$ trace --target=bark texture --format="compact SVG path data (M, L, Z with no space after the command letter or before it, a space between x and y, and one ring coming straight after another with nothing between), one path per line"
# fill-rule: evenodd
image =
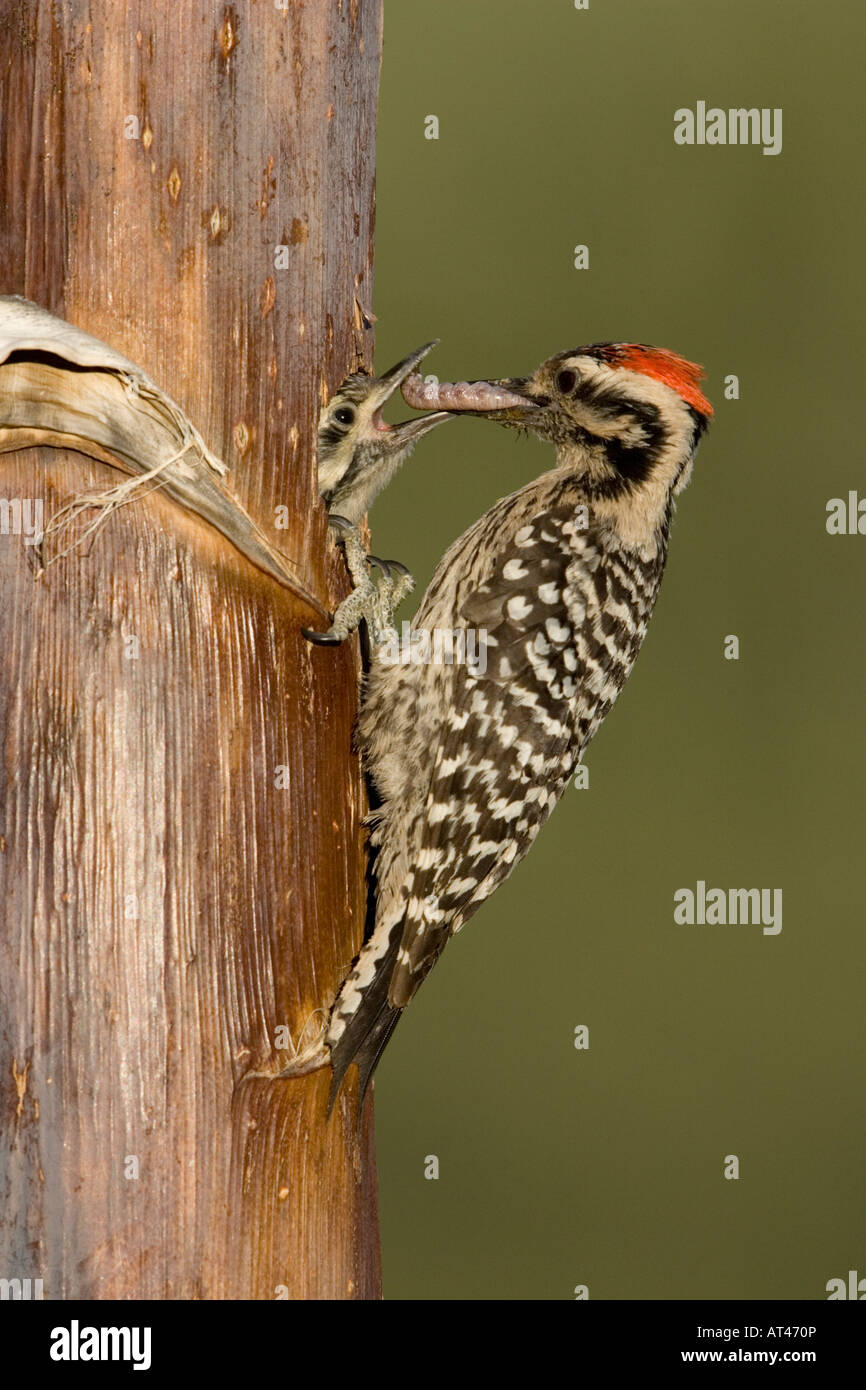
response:
M0 1277L43 1278L45 1298L374 1298L380 1290L371 1106L357 1135L350 1088L326 1123L329 1071L271 1081L288 1055L274 1046L282 1025L296 1042L314 1010L328 1006L361 940L364 915L363 788L351 745L357 678L355 651L310 649L298 629L322 621L200 521L157 492L115 513L93 542L37 576L31 548L11 533L0 538ZM373 348L360 307L371 300L375 122L381 31L380 0L252 0L234 5L134 0L0 0L0 291L25 295L115 346L172 394L230 470L228 485L314 594L332 608L347 584L315 487L315 425L322 399ZM110 486L122 475L68 450L30 449L0 457L0 499L42 499L46 517L74 494Z

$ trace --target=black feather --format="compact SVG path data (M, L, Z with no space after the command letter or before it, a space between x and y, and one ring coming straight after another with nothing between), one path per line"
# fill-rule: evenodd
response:
M365 1095L380 1057L398 1022L403 1010L388 1004L388 991L393 968L402 938L403 922L394 927L386 954L378 963L375 975L365 992L362 1002L349 1021L345 1030L330 1052L333 1072L328 1108L330 1115L346 1072L353 1063L357 1064L359 1075L358 1106L359 1121Z

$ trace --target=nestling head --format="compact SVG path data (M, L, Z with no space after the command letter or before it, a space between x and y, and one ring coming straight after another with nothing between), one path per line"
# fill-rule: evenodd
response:
M397 389L438 340L434 340L414 352L379 377L360 371L346 377L321 412L318 427L318 477L319 489L330 511L340 514L357 523L403 462L421 437L451 416L442 410L392 426L382 418L382 409Z

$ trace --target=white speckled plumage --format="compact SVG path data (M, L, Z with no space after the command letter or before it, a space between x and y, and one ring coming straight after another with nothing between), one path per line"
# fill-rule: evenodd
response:
M492 419L527 427L556 446L556 468L498 502L454 544L437 567L414 621L415 629L471 629L488 634L486 666L372 662L359 715L359 742L382 803L374 818L376 925L335 1001L328 1036L337 1087L349 1063L358 1061L363 1090L397 1021L446 944L523 857L568 784L581 755L620 692L644 638L663 573L675 493L682 489L711 409L697 389L697 368L666 352L620 345L599 345L552 357L528 380L472 384L470 410L486 399ZM456 397L446 384L424 404L443 407Z

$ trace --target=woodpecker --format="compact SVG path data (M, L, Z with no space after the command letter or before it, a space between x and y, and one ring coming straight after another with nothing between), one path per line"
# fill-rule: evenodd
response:
M367 553L358 528L362 518L424 435L453 416L441 410L392 426L383 421L382 408L439 340L425 344L377 378L361 370L346 377L320 414L318 430L318 483L334 529L340 534L354 587L352 593L339 605L330 629L324 633L302 628L305 638L320 645L340 644L365 618L376 640L382 640L391 625L394 609L413 583L410 573L398 561L385 562ZM368 563L382 570L382 578L375 584L368 574Z
M377 378L362 371L347 376L321 412L318 429L318 478L320 491L330 512L341 515L356 526L409 455L420 438L450 417L449 411L440 411L393 426L382 420L382 408L439 340L435 339L422 346Z
M359 743L381 801L372 822L376 895L375 925L333 1005L327 1036L333 1070L332 1105L349 1064L358 1063L361 1099L398 1019L448 942L523 858L567 786L580 758L625 683L647 630L664 569L675 499L689 481L698 444L713 412L700 388L701 368L669 351L638 344L604 343L551 356L528 378L425 387L418 376L408 378L403 389L407 402L472 412L514 428L529 430L555 447L555 467L497 503L450 547L433 575L413 624L414 631L472 631L484 646L486 661L449 663L372 661L359 714Z

